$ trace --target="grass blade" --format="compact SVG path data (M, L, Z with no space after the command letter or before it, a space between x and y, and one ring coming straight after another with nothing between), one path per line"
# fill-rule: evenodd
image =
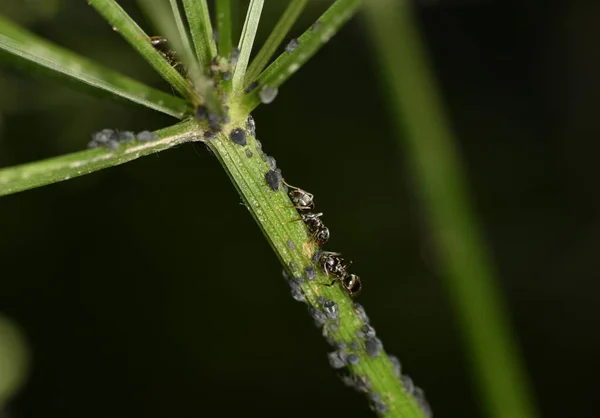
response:
M453 145L454 140L448 126L418 31L412 18L409 3L370 0L367 7L367 18L391 99L393 120L397 122L398 132L403 131L402 145L407 151L439 249L440 262L453 304L461 322L468 358L472 360L478 387L487 406L487 416L496 418L511 417L529 418L536 416L531 400L528 380L507 319L507 311L496 283L486 247L469 196L468 188L459 157Z
M197 122L190 120L155 132L160 138L150 142L140 142L136 141L128 144L122 144L118 150L113 151L103 148L96 148L18 166L0 169L0 196L6 195L66 180L87 174L109 167L116 166L149 154L159 152L190 141L197 140L199 129Z
M251 0L248 9L242 33L238 47L240 51L239 58L233 72L232 81L232 88L234 95L242 91L243 87L244 79L251 52L263 7L264 0Z
M311 28L303 33L298 40L300 45L292 52L286 52L279 56L258 78L258 87L245 95L240 108L240 112L249 113L260 104L260 87L267 86L277 89L310 58L339 30L341 26L353 16L362 4L362 0L336 0ZM246 79L246 88L255 80Z
M216 0L216 22L218 41L217 39L218 50L218 54L223 57L229 57L232 51L232 9L231 0Z
M292 0L277 23L275 27L262 47L250 65L245 77L245 86L254 81L264 69L272 58L275 52L294 24L307 4L308 0Z
M209 12L206 0L182 0L187 17L197 57L200 64L201 68L207 68L211 61L217 54Z
M196 93L191 89L190 85L181 74L173 69L169 63L150 43L150 38L124 10L113 0L88 0L88 3L100 13L114 29L118 31L133 48L156 69L156 71L182 95L193 103L200 101Z
M99 65L74 53L40 38L24 29L0 17L0 47L15 64L20 64L24 62L36 71L41 71L72 84L78 84L88 86L94 93L107 92L130 101L175 117L181 119L189 111L187 103L181 99L142 84L137 81Z

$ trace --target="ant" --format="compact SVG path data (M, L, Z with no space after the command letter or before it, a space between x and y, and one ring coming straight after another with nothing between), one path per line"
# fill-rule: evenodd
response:
M170 48L167 38L160 36L151 36L150 41L151 45L166 59L168 63L182 75L187 78L187 70L179 59L176 52Z
M350 274L346 271L350 264L345 264L344 259L339 256L342 254L335 252L330 252L324 251L319 254L318 261L325 274L334 276L334 280L329 284L324 285L330 286L334 285L336 281L339 281L353 299L359 294L362 289L362 283L360 277L354 274Z

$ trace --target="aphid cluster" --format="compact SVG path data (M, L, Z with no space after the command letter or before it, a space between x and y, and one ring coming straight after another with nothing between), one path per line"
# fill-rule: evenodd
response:
M110 129L104 129L100 131L92 134L92 140L88 143L87 147L92 148L105 147L111 150L115 150L119 148L122 143L127 143L136 140L140 142L145 142L159 139L158 135L149 131L140 131L137 135L130 131L122 131Z

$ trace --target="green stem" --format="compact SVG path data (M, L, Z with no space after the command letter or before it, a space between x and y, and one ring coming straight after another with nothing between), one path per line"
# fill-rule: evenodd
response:
M369 383L369 393L378 395L386 410L382 415L389 417L420 418L424 416L416 400L408 394L395 374L393 365L385 351L381 351L376 358L370 356L365 349L365 340L356 337L365 324L355 311L353 303L347 292L339 283L331 287L325 285L331 283L331 278L323 273L312 261L317 247L311 239L303 222L297 222L299 215L282 186L275 192L266 184L265 175L270 169L254 137L247 134L247 145L242 146L229 140L230 130L245 127L246 119L239 119L226 128L214 139L207 143L226 171L250 212L274 250L290 277L305 277L304 272L306 268L316 269L316 278L312 281L304 280L300 285L307 303L319 311L323 311L322 298L333 302L339 311L338 315L339 321L330 321L324 326L333 344L346 344L348 352L358 356L358 364L348 366L348 371L355 380ZM354 342L359 345L355 348L351 348Z
M261 16L264 0L251 0L248 9L242 33L238 47L239 47L240 52L238 60L233 72L232 81L232 89L235 95L243 89L243 83L250 55Z
M187 17L198 60L202 69L205 69L209 64L212 58L216 56L216 48L215 43L212 37L212 26L209 12L206 0L182 0Z
M440 259L452 302L460 318L466 345L468 358L472 359L478 386L488 409L487 417L529 418L537 416L532 404L529 383L515 338L509 324L507 311L490 262L488 253L469 194L466 180L454 142L416 26L408 2L368 1L367 19L386 79L392 103L393 116L408 154L439 249Z

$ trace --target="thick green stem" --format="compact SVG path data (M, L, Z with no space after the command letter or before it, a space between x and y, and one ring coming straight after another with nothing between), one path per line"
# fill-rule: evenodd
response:
M407 152L437 241L441 265L453 303L462 323L468 358L472 360L478 387L485 401L490 417L530 418L537 416L531 401L529 383L516 342L508 321L509 316L495 278L486 246L469 196L468 187L454 143L418 32L413 21L409 3L383 0L367 1L367 18L386 78L392 104L393 118L398 124L403 146Z
M325 300L335 306L337 320L329 320L325 325L325 330L331 343L345 345L344 353L355 356L356 364L347 364L350 375L357 382L365 382L370 396L379 397L382 415L392 417L415 418L424 416L416 400L404 388L399 378L395 374L393 363L383 349L374 356L368 354L365 343L368 338L360 338L365 322L358 316L353 303L346 290L338 283L330 287L331 277L326 275L315 265L313 258L318 248L308 235L304 222L298 222L299 216L282 185L275 191L266 183L265 176L272 169L254 137L246 133L247 145L240 145L229 138L232 130L246 128L246 118L234 121L212 140L207 143L228 174L250 212L267 238L291 278L301 278L294 283L300 286L307 303L313 308L321 312L327 311L324 307ZM316 270L316 277L309 281L304 273L307 268Z

